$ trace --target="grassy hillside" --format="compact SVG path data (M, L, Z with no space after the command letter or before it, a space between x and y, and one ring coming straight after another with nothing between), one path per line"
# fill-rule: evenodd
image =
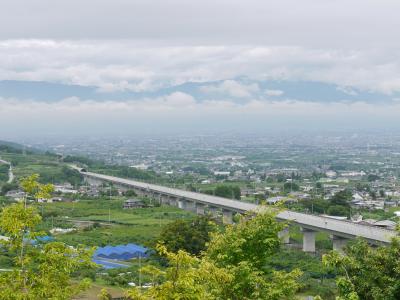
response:
M153 182L163 183L164 179L158 175L151 171L145 171L139 170L125 166L114 166L106 165L102 162L89 159L85 157L68 156L63 158L55 154L47 152L42 152L32 149L26 151L23 146L12 143L0 141L0 159L11 162L16 182L21 178L35 173L39 174L41 183L48 183L59 184L68 182L75 186L81 183L83 178L78 172L70 169L67 164L73 163L87 167L92 171L117 176ZM8 170L0 166L0 189L8 179Z
M40 174L40 181L44 183L61 183L68 182L74 185L80 183L83 177L77 172L72 170L66 166L66 164L61 161L59 156L48 153L42 153L34 151L23 151L22 146L18 146L0 143L0 159L10 162L13 167L13 172L17 183L20 178L36 173ZM4 185L8 178L8 166L0 165L0 185ZM5 170L7 166L7 171Z

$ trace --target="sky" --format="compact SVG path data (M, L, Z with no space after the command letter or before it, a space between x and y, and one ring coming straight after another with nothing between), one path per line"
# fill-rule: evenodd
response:
M204 0L200 1L156 0L57 0L2 0L0 14L0 138L29 135L105 135L164 132L193 132L205 130L230 130L267 132L282 129L289 130L326 129L399 129L400 101L400 41L398 37L400 2L385 0L290 0L270 1ZM29 82L38 82L37 89L33 89Z

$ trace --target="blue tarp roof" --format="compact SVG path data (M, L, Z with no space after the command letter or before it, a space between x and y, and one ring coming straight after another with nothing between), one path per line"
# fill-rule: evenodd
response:
M122 264L99 259L93 259L92 261L96 263L97 264L102 265L103 268L106 269L122 268L126 268L129 266Z
M55 240L54 239L54 237L50 236L41 236L43 237L39 237L36 239L42 242L46 242Z
M148 249L144 247L134 244L126 244L128 245L108 246L97 248L97 249L94 254L94 257L113 259L116 259L125 260L137 257L146 257L148 256L147 251L148 253Z
M54 237L50 236L40 236L35 239L37 240L27 239L29 238L24 238L24 242L27 243L32 244L30 245L35 245L39 242L43 243L50 242L55 240Z

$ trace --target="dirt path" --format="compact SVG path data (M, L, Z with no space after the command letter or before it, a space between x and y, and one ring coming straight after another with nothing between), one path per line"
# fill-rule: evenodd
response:
M10 163L9 174L8 172L9 178L7 183L12 183L14 179L14 175L12 167L12 166Z
M10 162L0 159L0 163L9 165L9 170L8 174L9 178L7 182L8 183L12 183L14 179L14 176L12 166Z

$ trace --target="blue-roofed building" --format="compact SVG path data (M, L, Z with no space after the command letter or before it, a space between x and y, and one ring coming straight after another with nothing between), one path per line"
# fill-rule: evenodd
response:
M123 267L127 265L112 262L115 261L120 261L127 260L135 258L144 258L148 257L149 253L149 249L135 244L128 244L124 245L112 246L99 247L95 252L93 257L93 261L101 265L105 268L114 268ZM111 262L108 260L112 260Z

